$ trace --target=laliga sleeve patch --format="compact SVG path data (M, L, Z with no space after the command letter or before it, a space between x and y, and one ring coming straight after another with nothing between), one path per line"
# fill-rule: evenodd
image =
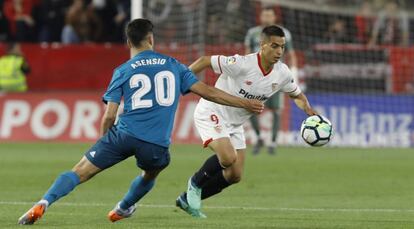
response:
M235 64L236 62L236 57L228 57L226 60L226 64L231 65L231 64Z

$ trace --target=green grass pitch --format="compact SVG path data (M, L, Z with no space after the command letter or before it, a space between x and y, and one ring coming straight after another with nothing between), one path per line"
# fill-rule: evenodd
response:
M175 145L171 147L172 158L170 166L160 175L155 187L141 202L136 214L131 218L112 224L106 219L106 214L126 192L133 177L140 173L132 158L98 175L52 206L34 228L221 228L379 228L414 228L414 153L412 149L303 148L280 148L276 157L267 155L264 149L261 155L247 157L244 176L240 183L205 201L203 207L208 219L196 220L174 207L175 197L185 189L187 180L211 152L195 145ZM90 146L85 144L42 144L38 143L26 144L4 144L0 144L0 228L22 228L16 225L18 217L43 195L58 174L71 168Z

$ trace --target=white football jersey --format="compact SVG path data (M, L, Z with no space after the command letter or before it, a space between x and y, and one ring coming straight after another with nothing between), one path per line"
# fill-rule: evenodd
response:
M287 65L279 61L276 63L271 71L266 73L261 65L259 52L244 56L236 55L230 57L218 55L211 57L211 64L215 73L221 74L216 82L215 87L220 89L232 95L244 98L265 101L278 91L282 91L294 96L300 94L301 90L295 82ZM232 107L218 104L201 98L196 109L207 109L218 113L228 124L235 125L242 125L253 114L242 108Z

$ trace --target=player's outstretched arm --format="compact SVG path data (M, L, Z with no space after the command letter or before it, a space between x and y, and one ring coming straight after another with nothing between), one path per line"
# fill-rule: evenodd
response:
M295 104L307 114L310 116L313 115L317 115L318 113L311 107L309 102L307 98L304 93L301 92L301 93L295 96L290 95L290 97L294 100Z
M209 67L211 67L211 56L203 56L199 58L189 66L189 70L190 69L195 73L193 74L197 74L205 69Z
M258 100L252 100L240 98L229 94L221 90L214 87L209 86L204 83L199 81L191 86L190 90L196 94L199 95L205 99L219 104L231 106L236 107L243 108L253 113L257 113L258 114L262 112L264 108L264 106L262 102Z
M119 104L112 102L108 102L106 108L106 109L101 121L100 136L103 136L108 130L115 122Z

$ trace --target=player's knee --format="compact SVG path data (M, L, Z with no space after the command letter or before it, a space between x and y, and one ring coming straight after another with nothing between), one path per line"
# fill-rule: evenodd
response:
M227 168L231 166L235 163L237 159L237 155L235 153L233 154L229 154L221 158L220 159L220 163L222 167Z
M91 174L79 171L75 171L77 170L73 171L79 176L79 180L81 184L82 183L88 180L92 177L94 176Z
M79 168L75 167L72 171L76 173L79 177L80 184L81 183L82 183L88 180L93 177L96 173L95 171L91 171L87 169L83 168Z
M80 183L82 183L88 180L89 178L89 177L81 173L79 173L75 171L74 172L78 175Z
M160 170L144 171L143 174L143 178L146 180L154 180L162 170L163 169L158 169Z
M233 172L227 177L227 181L231 184L239 183L241 181L242 177L242 173L240 172Z
M231 184L235 184L240 182L242 178L241 175L234 175L236 176L232 176L229 180L228 182Z

